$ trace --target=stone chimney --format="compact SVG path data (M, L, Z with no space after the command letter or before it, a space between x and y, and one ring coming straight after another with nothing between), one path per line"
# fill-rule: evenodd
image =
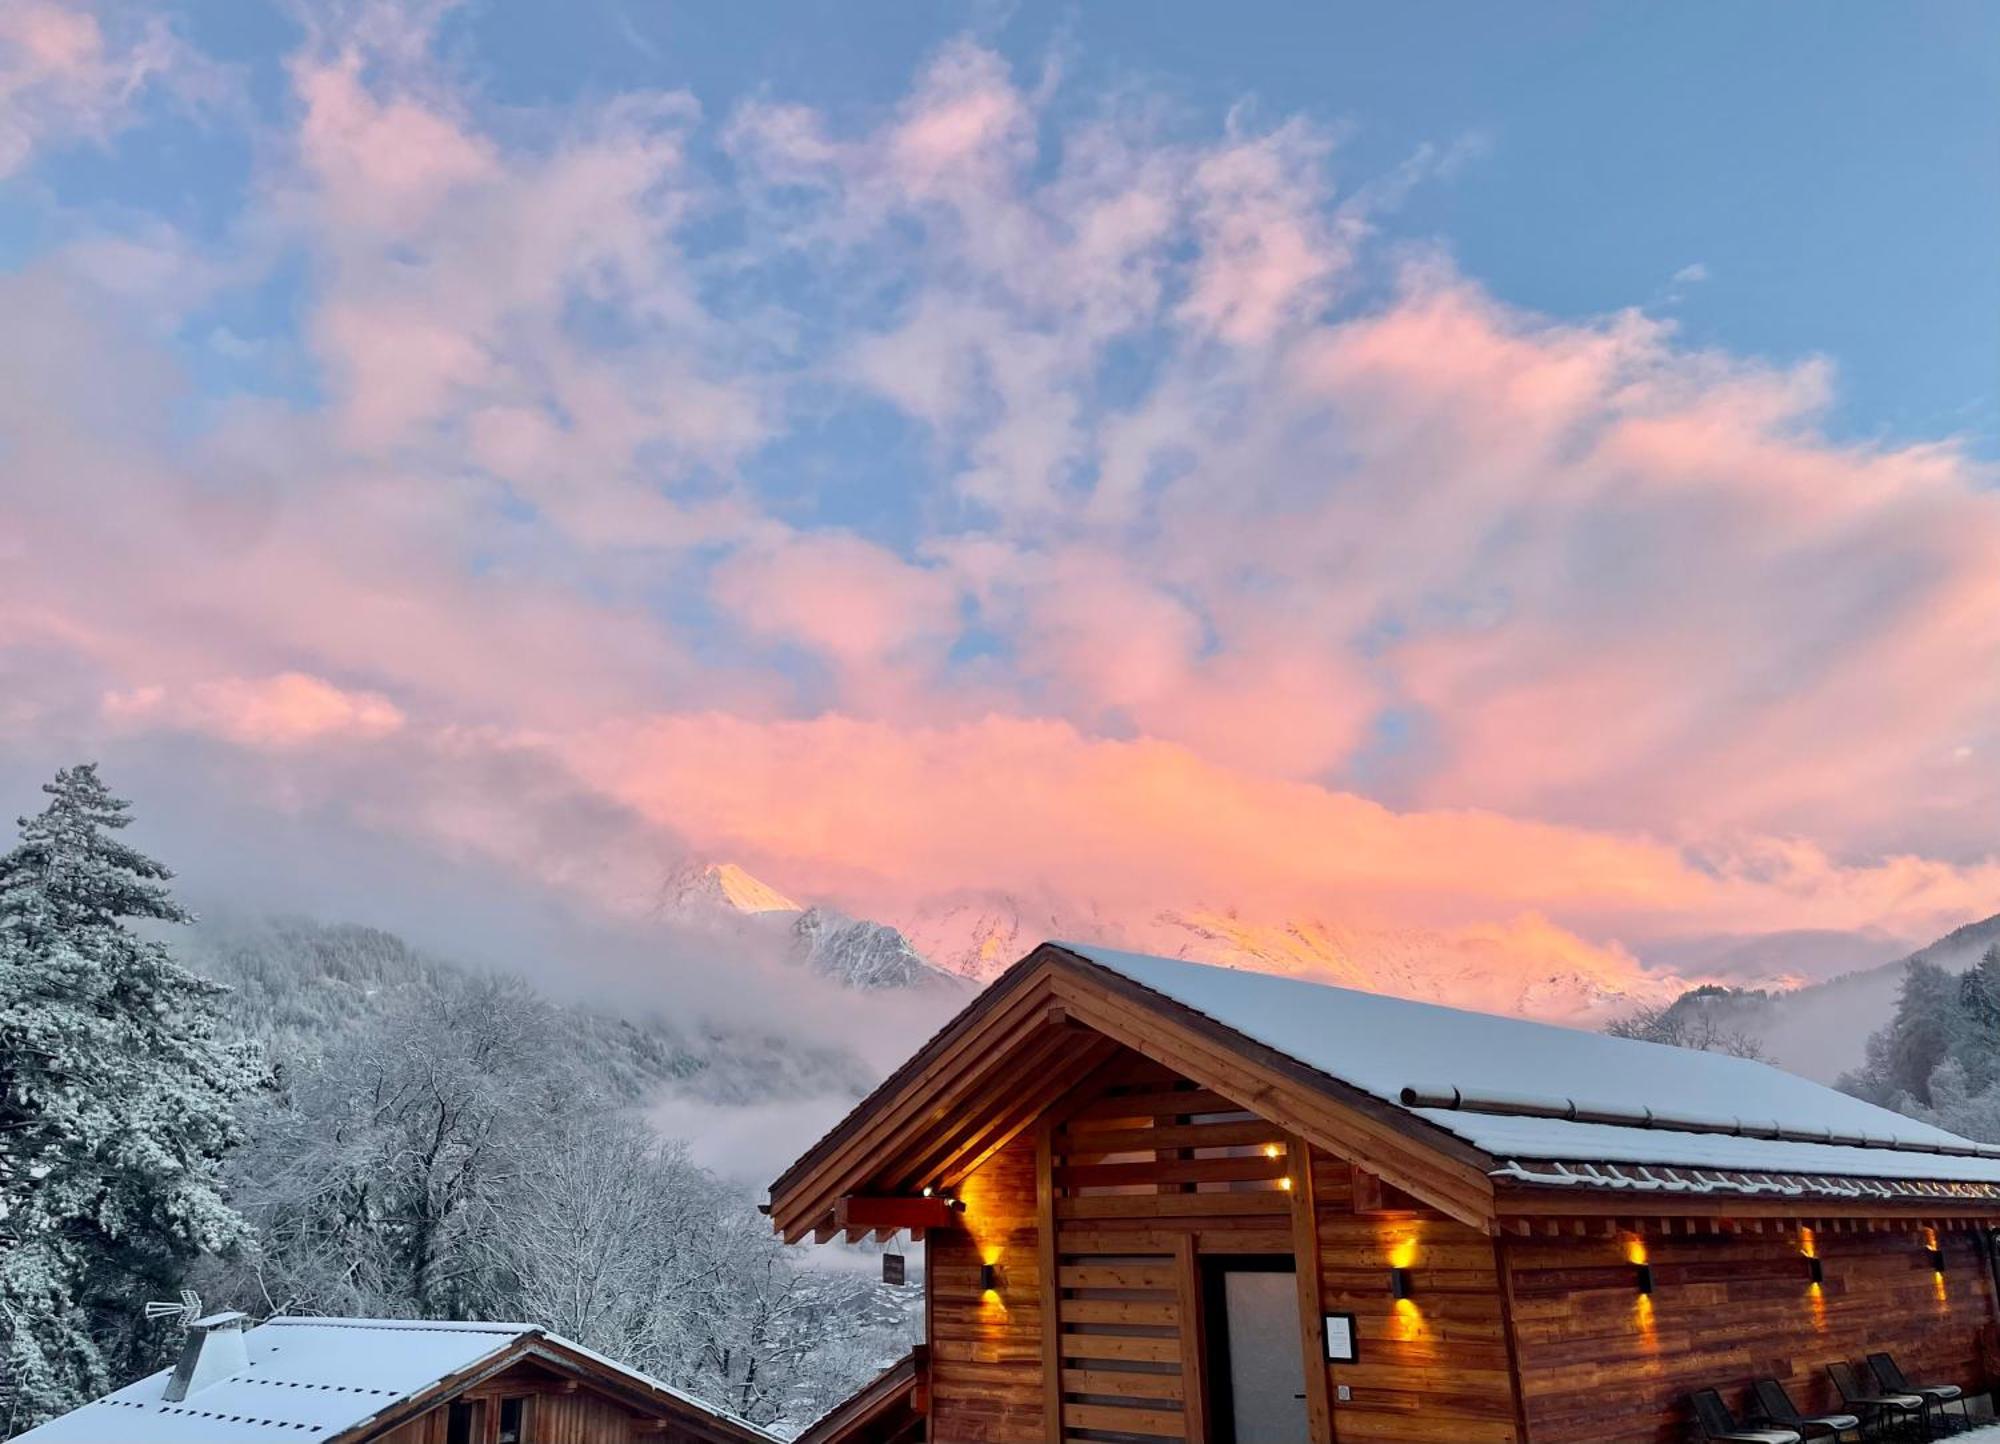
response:
M188 1324L183 1350L164 1392L164 1400L178 1402L212 1384L241 1372L248 1368L247 1345L243 1332L250 1321L246 1314L236 1311L223 1311L197 1319Z

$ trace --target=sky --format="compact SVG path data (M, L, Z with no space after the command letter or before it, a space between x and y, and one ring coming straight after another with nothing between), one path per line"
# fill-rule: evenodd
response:
M989 893L1050 899L1116 937L1166 908L1211 907L1259 923L1333 919L1383 938L1476 939L1495 967L1531 974L1555 957L1633 975L1706 939L1859 935L1890 947L2000 910L2000 264L2000 12L1983 3L1119 6L846 4L10 2L0 6L0 784L20 811L53 766L91 756L137 805L148 837L198 890L427 928L472 948L520 946L535 912L633 920L681 859L735 860L788 893L899 923Z

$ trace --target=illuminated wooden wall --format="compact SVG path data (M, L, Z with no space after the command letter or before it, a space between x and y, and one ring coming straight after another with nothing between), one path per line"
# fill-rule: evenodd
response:
M1494 1239L1374 1182L1344 1162L1318 1152L1313 1156L1323 1311L1355 1314L1358 1361L1328 1366L1337 1436L1343 1444L1371 1444L1375 1441L1450 1440L1463 1444L1513 1444L1519 1437ZM1393 1268L1408 1269L1409 1297L1394 1299L1388 1276ZM1345 1385L1352 1398L1338 1402L1337 1390Z
M932 1400L931 1439L1004 1444L1049 1444L1044 1430L1042 1288L1037 1210L1036 1150L1032 1137L1023 1136L999 1151L965 1181L960 1192L966 1204L964 1228L932 1231L926 1237L926 1276ZM998 1270L996 1290L981 1289L981 1270L987 1264Z
M1211 1438L1199 1293L1200 1260L1209 1255L1283 1254L1310 1260L1300 1271L1301 1347L1315 1362L1307 1377L1315 1438L1348 1441L1450 1439L1465 1444L1500 1444L1517 1438L1492 1239L1390 1190L1358 1193L1348 1164L1296 1143L1283 1128L1134 1054L1125 1052L1097 1072L965 1183L966 1227L929 1234L933 1444L1022 1444L1121 1438L1204 1444ZM1362 1349L1358 1364L1324 1366L1318 1324L1325 1309L1355 1313ZM1400 1303L1389 1297L1389 1269L1409 1268L1413 1297ZM998 1268L994 1293L979 1290L982 1262ZM1044 1277L1060 1282L1054 1312L1045 1312ZM1343 1384L1352 1400L1333 1402Z
M932 1444L1079 1444L1106 1440L1212 1444L1199 1277L1207 1255L1289 1254L1297 1261L1312 1444L1662 1444L1685 1436L1684 1395L1699 1387L1738 1391L1765 1373L1786 1380L1803 1408L1827 1405L1823 1365L1886 1347L1913 1373L1976 1383L1975 1332L1996 1317L1990 1278L1970 1232L1939 1224L1947 1268L1931 1269L1921 1222L1852 1219L1802 1234L1797 1221L1629 1220L1602 1216L1614 1201L1578 1198L1587 1217L1500 1218L1497 1235L1445 1215L1241 1105L1122 1048L963 1182L964 1226L929 1234ZM1354 1315L1359 1358L1325 1363L1320 1318L1329 1311ZM1806 1250L1821 1254L1825 1284L1812 1286ZM1650 1271L1651 1293L1637 1287L1641 1263ZM1394 1297L1399 1268L1408 1297Z
M1728 1397L1760 1376L1783 1379L1797 1407L1808 1412L1838 1407L1824 1370L1828 1362L1858 1362L1870 1351L1890 1351L1909 1375L1969 1383L1979 1378L1975 1336L1994 1316L1991 1276L1971 1233L1862 1220L1804 1231L1791 1222L1748 1223L1723 1233L1714 1222L1633 1220L1613 1233L1595 1220L1566 1222L1566 1236L1506 1239L1525 1403L1533 1439L1544 1444L1662 1444L1688 1437L1684 1398L1690 1390L1715 1386ZM1634 1262L1643 1259L1651 1268L1654 1293L1642 1297L1633 1286ZM1945 1269L1934 1271L1926 1250L1933 1239L1942 1247ZM1811 1282L1807 1253L1818 1254L1825 1283Z

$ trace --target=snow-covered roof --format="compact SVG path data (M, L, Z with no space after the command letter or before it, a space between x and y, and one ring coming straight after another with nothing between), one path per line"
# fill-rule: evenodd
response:
M1931 1179L2000 1184L2000 1152L1760 1062L1349 990L1285 977L1062 942L1063 948L1316 1070L1439 1127L1495 1158L1673 1165L1691 1168L1890 1179ZM1647 1127L1529 1115L1567 1111L1655 1120ZM1464 1107L1409 1106L1410 1102L1455 1095L1467 1100ZM1867 1141L1868 1147L1798 1140L1799 1133ZM1489 1103L1509 1112L1479 1111Z
M509 1353L525 1341L544 1340L593 1360L654 1392L668 1394L708 1414L730 1419L720 1410L530 1324L330 1318L276 1317L244 1333L248 1366L171 1404L163 1396L172 1370L163 1370L16 1437L19 1444L263 1444L267 1441L316 1441L337 1438L423 1390ZM756 1427L729 1419L756 1438L774 1438Z

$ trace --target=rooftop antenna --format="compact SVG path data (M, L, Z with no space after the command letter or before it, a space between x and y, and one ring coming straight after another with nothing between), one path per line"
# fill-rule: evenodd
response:
M179 1300L174 1302L160 1301L147 1301L144 1306L144 1315L148 1321L175 1317L183 1328L202 1315L201 1297L194 1290L183 1288L180 1292Z

